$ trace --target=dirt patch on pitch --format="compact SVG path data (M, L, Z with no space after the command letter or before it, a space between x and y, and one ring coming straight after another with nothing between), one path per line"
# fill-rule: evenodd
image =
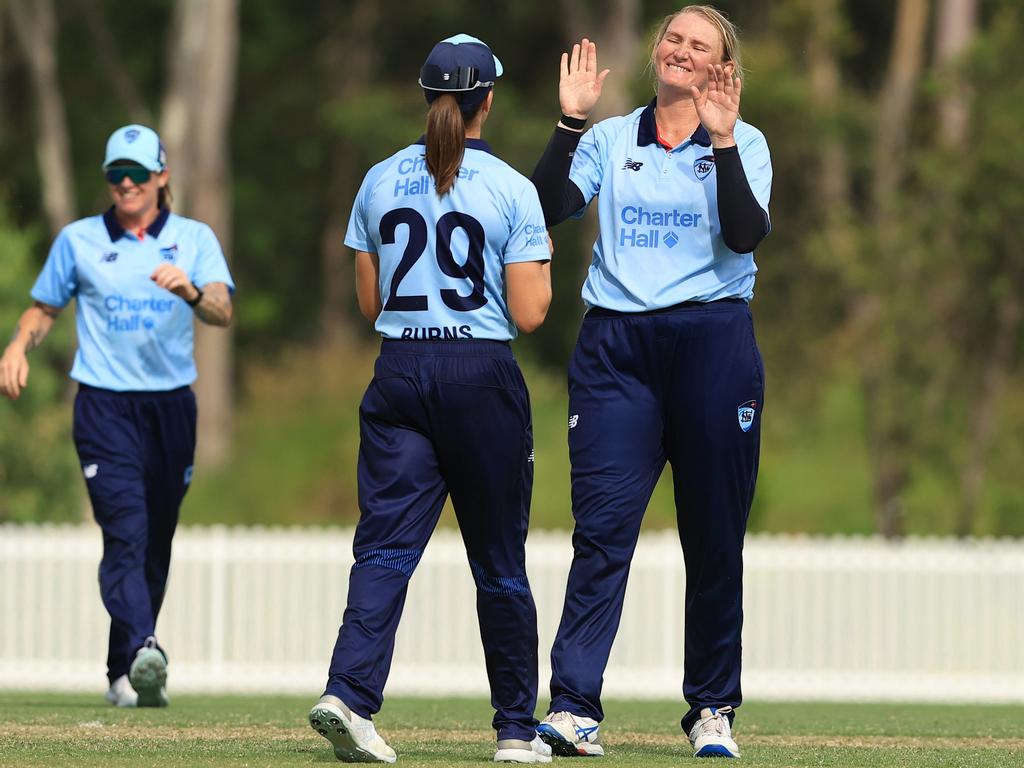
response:
M125 723L105 723L99 720L65 725L0 723L0 737L18 740L35 740L65 738L84 740L103 740L116 739L150 741L172 741L183 740L200 741L243 740L266 741L305 741L319 739L317 735L310 727L287 727L264 725L212 726L170 726L139 722ZM383 728L382 733L386 739L410 743L486 743L494 740L494 730L472 730L442 731L422 728Z
M318 740L318 736L309 728L262 725L214 726L191 725L179 727L136 722L128 723L107 723L96 720L66 725L0 723L0 738L22 741L62 739L90 742L117 740L150 743L173 741L213 742L227 740L251 740L255 742L309 742ZM875 750L921 749L978 750L1024 750L1024 738L874 736L852 735L763 735L738 733L740 747L785 747ZM445 730L381 726L381 734L393 745L472 744L491 745L495 737L491 729ZM617 747L687 750L689 746L683 735L667 734L632 735L611 733L603 735L602 742L608 750Z

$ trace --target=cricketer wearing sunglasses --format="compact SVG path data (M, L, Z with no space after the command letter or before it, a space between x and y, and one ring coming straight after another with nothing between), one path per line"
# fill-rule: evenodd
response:
M99 574L102 600L111 618L108 655L109 703L122 707L166 705L167 656L155 638L156 623L165 592L173 536L181 503L191 480L196 431L196 403L190 386L197 376L193 353L193 315L209 325L226 326L231 322L233 283L221 248L209 225L171 213L165 152L155 131L138 124L117 129L108 140L103 169L113 205L105 213L72 222L59 233L31 293L34 304L22 314L12 339L0 359L0 394L16 400L29 381L28 353L43 341L63 307L75 298L78 346L70 376L79 383L74 409L73 435L95 517L103 532L104 549Z

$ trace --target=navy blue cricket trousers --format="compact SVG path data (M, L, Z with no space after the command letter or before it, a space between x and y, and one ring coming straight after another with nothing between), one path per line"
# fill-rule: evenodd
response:
M536 611L525 569L525 549L533 475L532 426L528 392L508 343L478 339L443 342L385 340L370 384L360 405L359 499L361 514L354 540L355 563L351 571L347 605L332 658L326 693L339 697L356 713L367 718L380 710L408 584L450 493L477 590L476 607L499 739L534 739L537 686L537 644Z
M73 434L95 518L102 531L104 547L98 574L102 600L111 618L107 663L110 682L127 673L136 651L154 631L165 593L174 531L178 522L179 510L191 478L196 435L196 401L189 387L163 392L116 392L81 385L75 399Z
M727 300L705 304L689 303L648 313L624 314L594 308L585 316L569 370L569 444L575 529L573 536L574 556L560 625L552 651L551 712L563 710L598 720L604 719L600 699L604 671L620 619L629 568L648 501L667 460L672 468L677 519L686 572L685 608L684 695L690 707L682 723L687 732L703 707L741 704L742 544L757 474L764 374L748 307L742 300Z

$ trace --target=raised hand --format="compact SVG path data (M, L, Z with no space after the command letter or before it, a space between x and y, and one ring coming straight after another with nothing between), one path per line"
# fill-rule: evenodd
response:
M610 70L598 71L597 62L596 44L584 37L579 44L574 44L571 54L563 52L561 58L559 88L559 97L562 113L570 117L586 119L596 104L600 96L603 83Z
M149 277L157 286L173 293L187 301L193 299L196 293L188 276L183 270L172 264L166 262L159 265Z
M741 80L735 79L720 65L707 65L708 82L706 91L702 92L692 85L690 90L699 119L711 138L714 146L721 147L735 145L733 131L739 115L739 107L742 85Z

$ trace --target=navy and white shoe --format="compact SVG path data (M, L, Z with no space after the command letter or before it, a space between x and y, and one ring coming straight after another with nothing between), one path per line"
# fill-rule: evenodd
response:
M599 741L599 724L593 719L575 715L566 711L550 713L538 726L537 731L541 739L550 746L554 755L566 757L587 756L604 756L604 751Z
M729 705L718 708L705 708L701 710L701 717L692 727L689 734L689 738L694 749L694 757L717 757L740 758L740 751L738 745L732 737L730 722L728 716L733 710Z
M353 712L339 698L325 694L309 713L309 720L311 727L332 744L336 758L344 762L371 763L375 762L392 763L396 762L396 753L378 734L372 721Z
M165 707L169 704L166 688L168 662L165 653L158 647L155 637L149 636L142 647L138 650L129 670L128 678L131 686L138 693L137 707Z

